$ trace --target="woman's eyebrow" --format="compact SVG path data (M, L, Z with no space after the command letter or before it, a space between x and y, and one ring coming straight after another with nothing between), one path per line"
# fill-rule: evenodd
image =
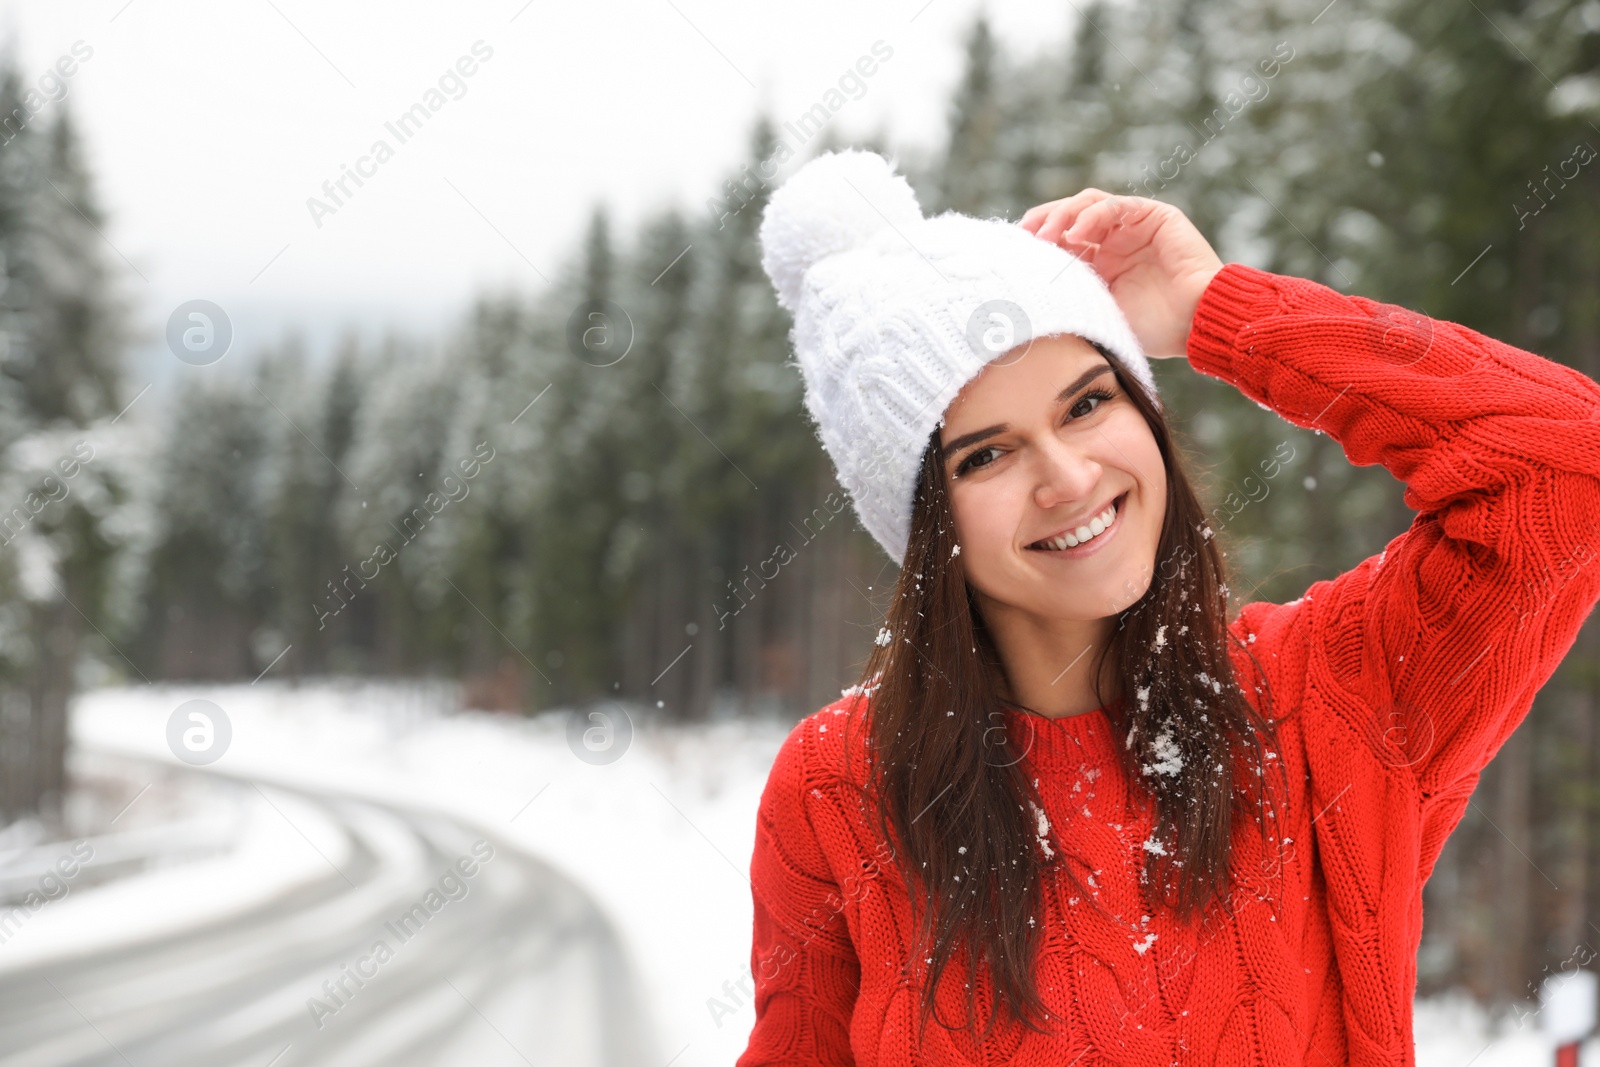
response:
M1008 430L1008 424L998 424L963 435L942 446L942 450L948 457L966 447Z
M1008 424L998 424L963 435L942 446L942 450L948 457L971 445L1008 430ZM1055 402L1059 404L1064 402L1098 377L1113 370L1109 364L1102 363L1082 374L1056 396Z
M1058 404L1064 402L1094 379L1113 370L1109 364L1103 363L1085 372L1060 392L1054 400Z

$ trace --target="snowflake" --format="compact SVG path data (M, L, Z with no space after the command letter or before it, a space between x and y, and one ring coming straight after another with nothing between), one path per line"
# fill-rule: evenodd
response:
M1030 801L1030 805L1034 810L1036 817L1036 837L1047 859L1053 858L1054 852L1047 838L1050 829L1050 825L1045 812L1035 804Z
M841 697L847 697L858 695L870 695L881 685L881 672L877 672L872 679L872 684L866 686L854 685L841 690Z
M875 644L880 647L885 647L891 643L892 635L890 631L887 627L882 627L875 638Z
M1181 751L1171 737L1170 725L1155 738L1153 745L1156 763L1143 765L1143 774L1148 775L1157 773L1175 777L1181 770L1183 766Z

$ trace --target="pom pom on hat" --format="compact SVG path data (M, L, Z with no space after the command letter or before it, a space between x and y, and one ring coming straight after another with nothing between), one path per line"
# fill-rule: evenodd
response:
M780 305L791 312L796 310L806 272L822 258L860 246L883 228L910 226L923 220L921 210L912 187L885 158L873 152L846 150L817 157L776 190L769 199L759 230L763 267L774 285Z

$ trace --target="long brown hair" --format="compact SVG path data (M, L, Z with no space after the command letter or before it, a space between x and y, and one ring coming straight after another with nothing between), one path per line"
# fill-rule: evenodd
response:
M1061 848L1042 856L1029 803L1044 807L1016 743L1003 727L1003 668L967 582L957 544L944 459L935 429L922 456L907 547L885 623L890 639L874 646L858 688L867 695L866 731L871 755L866 789L884 840L892 842L907 892L920 914L911 965L925 964L921 1022L937 1015L935 987L960 948L966 975L993 974L994 1008L975 1042L986 1041L1002 1010L1037 1033L1049 1013L1039 995L1032 964L1045 929L1031 920L1041 911L1045 870L1057 867L1081 887ZM1234 826L1247 822L1249 800L1262 827L1267 817L1265 743L1276 744L1272 724L1244 696L1229 662L1225 565L1162 413L1107 350L1096 344L1152 430L1167 470L1167 500L1153 575L1146 593L1118 615L1118 627L1094 661L1095 691L1118 733L1141 743L1117 748L1131 788L1155 807L1154 837L1168 847L1146 852L1144 890L1150 908L1166 906L1182 921L1204 920L1214 902L1227 899ZM1163 761L1174 745L1182 763L1178 773L1141 774L1141 765ZM1109 703L1099 689L1108 656L1122 688ZM977 978L971 978L961 1029L976 1029Z

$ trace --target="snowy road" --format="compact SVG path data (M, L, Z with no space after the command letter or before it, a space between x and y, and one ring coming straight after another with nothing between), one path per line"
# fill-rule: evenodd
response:
M233 789L253 793L289 822L305 825L309 810L343 838L341 849L320 848L301 826L295 827L327 872L225 918L211 918L135 944L0 972L0 1067L146 1067L229 1067L499 1065L629 1067L658 1061L614 933L583 893L548 865L451 818L337 793L231 779Z

